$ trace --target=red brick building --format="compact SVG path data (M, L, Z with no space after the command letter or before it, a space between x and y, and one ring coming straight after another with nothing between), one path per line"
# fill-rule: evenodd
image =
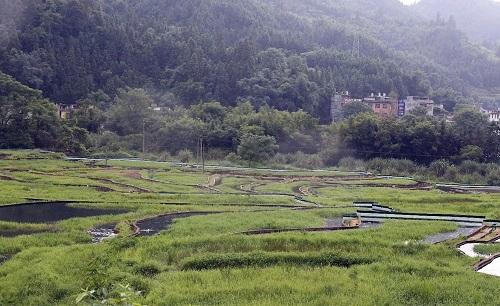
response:
M398 113L398 99L396 98L390 97L385 94L379 94L377 95L372 94L370 97L363 98L363 102L370 106L374 112L378 115L382 117L396 117Z

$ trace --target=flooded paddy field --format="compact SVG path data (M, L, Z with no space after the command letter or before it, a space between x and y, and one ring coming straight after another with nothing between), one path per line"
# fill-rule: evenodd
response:
M113 215L125 213L127 211L123 209L107 209L99 208L79 207L69 203L53 202L45 202L43 203L27 203L4 206L0 206L0 221L23 223L49 223L79 217L88 217L106 215Z
M500 194L486 192L456 193L437 189L432 182L424 184L407 178L378 177L362 172L287 170L211 167L204 173L190 165L129 160L101 161L52 159L0 160L0 183L0 305L73 305L83 289L105 290L118 295L123 287L142 292L133 298L135 302L144 305L228 305L325 304L354 302L361 305L400 304L425 305L499 305L500 277L493 275L499 261L490 256L500 252L495 243L456 248L469 237L487 240L497 234L485 230L472 236L478 229L463 227L455 222L420 220L386 220L375 222L345 223L345 216L354 216L359 208L352 203L379 202L379 209L401 214L480 216L490 220L500 220ZM475 271L483 257L491 261ZM253 231L265 231L265 234L248 235ZM473 252L481 256L468 257Z

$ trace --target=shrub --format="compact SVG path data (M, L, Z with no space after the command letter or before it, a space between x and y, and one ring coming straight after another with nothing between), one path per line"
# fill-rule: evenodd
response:
M413 241L409 241L402 243L393 245L393 249L397 254L404 255L414 255L422 252L428 249L428 245L419 242Z
M241 164L243 162L242 160L236 153L232 152L225 157L225 160L232 164Z
M389 159L375 158L367 162L367 169L374 172L381 174L399 176L408 175L412 175L417 171L417 166L414 162L410 160L400 159Z
M162 153L161 153L159 157L159 161L165 162L166 161L172 160L173 159L170 153L166 151Z
M338 164L339 168L344 169L342 170L360 171L365 170L366 166L364 161L360 160L351 157L347 157L341 159Z
M182 270L202 270L211 269L234 268L247 267L251 266L256 267L266 267L276 265L295 265L318 266L331 266L348 267L359 264L367 264L375 261L371 258L342 255L333 253L306 254L296 253L275 253L253 252L255 253L233 254L211 254L188 259L181 264Z
M367 169L369 169L369 170L377 173L381 173L386 169L388 168L388 164L387 160L380 158L376 158L369 160L367 163Z
M430 164L428 169L431 174L436 177L443 177L446 173L447 172L449 167L450 167L450 162L446 160L444 160L440 159L442 160L437 160L433 162Z
M177 158L180 162L184 163L188 163L194 159L193 153L189 150L185 149L181 150L177 153Z
M111 258L107 255L98 254L96 251L95 253L87 258L87 263L85 264L85 268L82 272L83 280L84 280L83 285L86 288L108 288L110 285L109 269L111 268L112 264Z
M482 164L478 162L470 160L465 160L467 161L463 161L459 166L458 169L461 174L470 175L476 173L480 174L481 175L486 175L487 170L485 166L485 164Z
M461 175L459 178L460 183L469 184L485 184L486 182L486 178L483 176L477 173L471 173L473 174Z
M491 170L490 170L486 178L487 184L496 186L500 186L500 168L498 167L495 168Z
M61 159L65 156L64 155L63 153L59 153L47 151L36 151L32 152L28 152L24 158L29 159L43 159L56 160Z
M459 172L457 168L453 165L451 165L447 170L444 176L445 179L450 182L457 182L459 179Z
M293 159L291 154L277 153L273 158L271 163L275 165L284 165L291 164L293 163Z
M483 155L483 151L480 147L473 145L469 145L464 147L460 150L460 158L463 160L469 160L478 161L482 159Z
M19 151L5 151L0 154L0 159L15 160L20 160L24 159L33 160L57 160L62 159L65 155L62 153L53 152L49 151L35 150L21 150Z
M134 267L134 273L147 277L153 277L160 273L161 271L160 267L156 263L152 262L144 262L146 263L141 263Z
M91 154L90 158L105 159L112 159L127 158L131 158L135 157L133 156L127 152L121 151L116 151L112 152L98 152Z
M342 158L350 156L355 154L355 152L345 147L338 137L336 136L337 132L335 127L331 127L324 132L321 136L321 149L319 153L321 157L324 164L330 166L337 166Z
M237 152L242 159L247 161L251 164L257 162L262 162L274 157L277 152L278 148L275 138L272 136L266 136L250 134L246 134L241 137Z
M223 160L228 154L229 153L228 150L226 150L218 148L214 148L210 149L206 152L205 157L208 160L214 160L218 161L219 160Z
M297 167L301 168L310 169L318 169L323 167L324 165L321 158L318 154L305 154L300 151L292 155L292 164Z

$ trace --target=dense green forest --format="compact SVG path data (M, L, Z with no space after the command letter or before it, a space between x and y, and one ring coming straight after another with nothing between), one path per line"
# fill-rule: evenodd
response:
M56 106L51 102L43 98L41 92L30 88L21 84L5 74L0 73L0 148L46 148L66 152L72 154L80 154L85 152L90 145L88 133L86 129L78 127L68 122L65 122L60 119L56 110Z
M321 163L333 164L350 153L362 158L385 157L407 158L424 163L441 158L461 160L467 157L480 161L498 161L498 128L477 114L471 115L473 124L482 124L478 138L456 132L458 124L445 123L433 118L416 119L412 117L399 122L382 120L356 111L345 116L349 120L338 126L329 127L321 125L329 122L331 97L335 92L347 90L358 98L376 91L398 95L430 95L450 111L478 100L475 93L494 93L500 86L500 58L489 50L476 46L459 30L453 18L426 21L396 0L367 1L279 0L146 0L142 1L62 0L0 1L0 61L3 115L9 117L14 111L20 114L1 126L2 147L37 147L60 150L75 154L94 152L167 152L171 154L195 150L199 138L203 136L215 159L233 152L229 159L266 160L278 153L285 154L297 152L316 154ZM60 121L49 101L66 104L78 103L80 107L71 121ZM247 152L255 146L267 148L259 152ZM357 136L365 126L371 127L369 133ZM32 107L47 115L33 116ZM47 136L40 140L39 131L46 131Z
M0 69L24 84L42 91L45 96L56 102L73 103L100 89L110 96L125 86L146 88L170 95L167 103L187 106L208 100L219 100L225 105L235 105L238 100L250 101L257 106L265 104L283 110L293 111L302 109L325 121L332 91L348 90L358 97L374 92L395 92L400 95L457 93L468 96L474 88L491 89L500 86L500 59L470 43L451 20L424 22L396 0L371 1L263 0L242 1L210 0L167 1L162 0L130 1L69 0L29 1L18 0L7 2L1 22L8 33L0 50Z

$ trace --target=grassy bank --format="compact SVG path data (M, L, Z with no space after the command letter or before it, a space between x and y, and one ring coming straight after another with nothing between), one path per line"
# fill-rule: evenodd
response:
M477 214L500 219L499 194L451 194L433 189L424 191L401 188L409 184L407 180L375 180L362 177L354 178L352 173L337 172L333 175L315 172L279 173L262 170L210 170L204 174L179 165L135 162L111 162L107 166L53 159L29 159L21 158L0 160L0 192L2 205L24 202L30 199L59 200L75 200L74 207L121 208L128 210L124 214L74 218L49 224L35 224L0 222L0 254L11 258L0 265L0 305L73 305L82 289L95 289L98 294L83 299L82 304L100 303L102 298L120 294L119 283L142 293L130 295L130 301L150 305L216 305L337 304L379 305L385 304L426 305L444 304L448 305L499 304L498 290L500 279L474 272L471 266L477 261L461 254L454 248L459 239L436 245L426 245L421 242L426 236L455 230L457 225L444 222L392 221L375 228L333 232L293 232L251 236L239 234L244 231L266 228L275 229L318 227L326 226L327 221L355 211L354 207L334 208L348 205L357 200L374 200L406 212ZM131 237L131 226L135 221L161 214L182 211L216 211L222 213L175 220L170 229L152 237ZM93 245L88 230L101 224L117 223L120 230L119 237ZM303 197L324 207L304 210L293 209L297 197ZM216 172L222 175L222 182L212 188L207 188L208 178ZM481 246L480 252L497 252L497 246ZM303 195L300 186L313 188L313 194ZM20 231L18 236L8 237L1 233Z

